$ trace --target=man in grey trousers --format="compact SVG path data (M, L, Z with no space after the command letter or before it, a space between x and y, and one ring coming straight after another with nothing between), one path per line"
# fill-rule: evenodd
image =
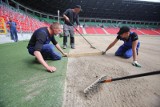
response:
M63 33L64 31L63 44L63 49L66 49L67 47L67 38L70 34L70 44L72 49L75 49L75 45L74 34L74 29L73 25L75 21L78 26L78 30L79 28L79 24L80 26L79 19L79 14L78 13L82 10L80 5L76 5L73 9L67 9L63 14L64 20Z

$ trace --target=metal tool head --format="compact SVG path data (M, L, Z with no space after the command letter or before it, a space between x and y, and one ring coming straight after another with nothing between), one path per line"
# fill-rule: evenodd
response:
M104 51L102 51L102 55L105 55L107 53Z
M95 47L91 46L91 48L96 49Z
M101 86L101 81L104 81L106 78L106 76L102 76L94 82L86 88L85 88L83 92L84 92L85 96L88 97L88 95L91 95L99 91L99 90Z

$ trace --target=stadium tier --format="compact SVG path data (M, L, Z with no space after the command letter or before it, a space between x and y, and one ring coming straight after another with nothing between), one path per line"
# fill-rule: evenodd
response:
M138 30L139 29L132 28L131 31L134 32L135 32L139 35L143 35L144 33L143 32Z
M99 27L96 27L94 28L97 34L106 34L103 29Z
M119 28L115 28L111 27L113 28L104 28L106 31L107 32L110 34L117 34L117 33L119 30Z
M145 34L152 35L159 35L159 33L154 30L148 29L138 29Z
M82 28L80 26L79 29L78 29L76 28L75 30L74 28L75 34L79 34L76 30L76 29L78 30L80 30L78 31L82 34L84 34Z
M12 17L14 22L16 22L17 26L18 33L19 32L32 32L38 28L41 27L47 26L50 24L43 22L42 22L28 15L17 11L10 8L6 6L2 6L4 5L0 6L0 17L3 17L5 21L6 22L10 20L8 20L10 16L11 17ZM9 30L9 26L7 26L8 31Z
M155 31L160 34L160 29L156 29Z
M160 29L152 29L156 27L152 25L131 24L113 23L91 22L81 22L81 24L87 25L82 28L79 29L80 33L85 34L117 34L119 27L123 26L127 26L131 27L131 31L134 32L135 32L139 35L145 35L143 34L152 35L160 35ZM48 24L58 20L53 19L43 18L41 16L41 18L37 16L33 17L30 15L23 12L21 12L18 10L5 5L1 5L0 8L0 17L4 18L5 22L7 22L9 17L13 17L13 21L15 21L17 25L17 28L18 32L32 32L38 28L50 25ZM9 30L9 26L6 26L8 30ZM39 21L42 20L46 22ZM61 19L60 21L62 23L63 23ZM78 34L78 32L76 32L74 33Z
M86 27L85 29L87 34L96 34L96 32L93 26L91 27Z

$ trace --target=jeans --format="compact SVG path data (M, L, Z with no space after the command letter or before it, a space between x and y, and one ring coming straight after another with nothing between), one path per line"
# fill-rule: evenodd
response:
M61 54L55 51L55 46L51 44L44 44L40 52L41 52L42 55L45 60L49 59L54 60L60 60L62 56L61 55ZM28 51L31 55L34 55L34 51L35 51L34 47L30 47L29 46Z
M11 39L15 41L16 43L18 41L18 37L16 29L12 29L10 30L11 38Z
M121 56L125 58L128 58L132 57L133 53L132 51L132 47L128 47L123 44L124 45L121 45L115 53L116 56ZM138 43L137 46L136 51L137 49L137 53L138 55L138 50L140 46L140 43Z

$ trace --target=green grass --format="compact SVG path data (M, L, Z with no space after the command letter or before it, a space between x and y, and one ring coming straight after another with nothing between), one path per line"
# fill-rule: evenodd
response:
M36 61L34 57L28 54L26 47L28 43L27 41L21 41L23 42L13 43L1 44L0 47L0 54L1 58L0 63L0 107L62 107L64 83L66 75L67 63L68 58L62 58L62 60L58 61L47 61L48 64L56 67L57 71L53 73L46 72L45 68L40 64ZM58 41L62 42L60 39Z

